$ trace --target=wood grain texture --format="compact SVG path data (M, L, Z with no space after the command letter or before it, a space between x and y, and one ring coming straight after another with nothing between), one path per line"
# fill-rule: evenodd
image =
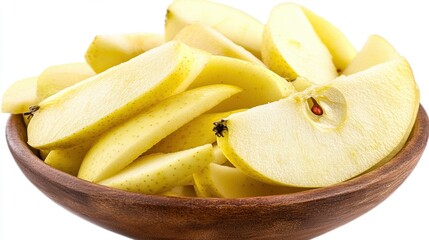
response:
M378 205L400 186L416 166L427 144L429 129L428 116L421 105L412 134L404 147L391 161L381 167L346 182L333 186L285 195L235 199L195 198L184 198L144 195L109 188L82 180L52 168L41 161L26 144L26 129L21 117L13 114L9 119L6 130L6 137L11 152L16 162L24 174L34 185L55 202L74 213L91 222L113 231L135 239L310 239L342 225L358 217Z

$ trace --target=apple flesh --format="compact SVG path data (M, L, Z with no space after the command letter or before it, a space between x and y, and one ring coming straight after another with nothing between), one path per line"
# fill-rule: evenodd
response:
M226 119L223 135L217 138L218 144L229 161L248 175L265 182L300 187L320 187L327 186L347 180L360 174L382 161L390 158L401 149L413 127L419 105L419 92L410 67L406 59L400 58L370 68L364 71L348 76L342 76L327 84L314 86L282 100L250 109L244 112L231 115Z

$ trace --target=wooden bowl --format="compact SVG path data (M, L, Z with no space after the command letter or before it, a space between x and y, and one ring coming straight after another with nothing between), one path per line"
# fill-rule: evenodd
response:
M390 161L381 167L353 179L334 186L310 190L293 194L261 197L232 199L198 198L183 198L145 195L113 189L85 181L59 171L45 164L26 144L26 129L21 117L13 114L7 123L6 136L10 150L21 170L32 183L51 199L65 208L91 222L118 233L135 239L307 239L315 237L346 223L365 213L380 203L396 190L412 171L416 165L423 152L428 140L428 116L421 105L412 134L403 149Z

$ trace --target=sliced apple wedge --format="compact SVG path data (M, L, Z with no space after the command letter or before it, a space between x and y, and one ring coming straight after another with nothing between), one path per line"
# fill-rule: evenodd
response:
M163 192L159 194L165 196L180 197L197 197L196 192L195 194L194 186L192 185L179 185L181 186L176 186L164 192Z
M202 170L193 174L195 186L194 187L198 197L217 197L228 198L251 197L281 194L291 193L304 190L303 189L291 187L273 185L261 182L248 176L236 168L232 167L224 166L215 163L211 163Z
M213 148L214 158L213 163L215 163L221 165L226 164L228 163L228 159L225 156L220 148L217 144L218 143L214 143L213 145L212 143Z
M344 75L348 75L362 71L368 68L384 62L385 62L402 57L389 42L385 39L378 35L370 35L368 39L361 50L347 67L342 73Z
M39 101L36 93L37 91L37 77L28 77L30 78L25 78L14 82L13 84L9 86L3 94L2 101L2 113L20 114L28 112L30 107L38 104Z
M213 112L222 112L245 108L249 108L284 98L295 92L293 85L268 69L259 65L244 61L227 57L219 56L212 56L204 69L192 83L189 87L191 89L197 87L213 84L228 84L240 87L243 91L229 99L212 109Z
M202 146L178 152L166 154L154 154L140 157L127 167L114 176L113 176L98 183L103 185L124 190L148 194L155 194L167 191L177 185L195 172L199 171L209 164L213 158L213 153L211 144L207 144Z
M92 145L92 142L87 142L80 145L73 147L65 149L56 149L49 152L46 157L44 161L47 164L59 170L70 174L74 176L77 176L82 162L85 156L89 149Z
M94 138L117 124L130 118L149 106L158 102L174 94L185 90L200 72L208 61L209 56L203 51L188 47L182 43L173 41L140 55L125 63L121 64L95 76L63 90L42 101L38 106L38 110L34 112L34 116L28 127L28 143L32 146L39 149L51 149L72 147Z
M168 8L166 16L165 27L165 34L166 40L171 40L181 29L190 24L197 22L206 24L214 28L235 43L243 47L259 58L260 56L260 52L261 38L263 30L263 24L259 21L251 16L237 9L222 4L204 0L174 0Z
M199 23L194 23L183 28L180 32L175 35L174 40L182 42L192 47L198 48L206 51L216 55L224 56L239 59L261 65L262 66L266 66L260 60L251 53L242 47L236 44L222 34L217 31L213 28L207 25Z
M112 176L125 167L142 154L161 140L193 119L205 112L225 99L239 92L241 90L235 86L225 85L211 85L191 90L172 96L142 112L124 123L117 126L99 137L92 147L86 155L79 171L78 177L89 181L96 182Z
M166 153L179 151L215 142L216 138L213 134L212 130L214 122L226 117L233 113L242 111L244 110L235 110L237 111L232 111L217 113L206 113L199 116L194 119L172 133L163 139L150 149L148 150L147 154L154 153Z
M96 35L85 53L85 59L95 72L99 73L119 64L127 61L149 50L159 46L164 43L164 36L159 34L147 33L128 33L124 34L104 35Z
M282 100L234 114L220 123L223 137L218 137L217 142L228 159L238 168L244 172L262 181L279 184L301 187L322 187L342 182L358 175L385 159L389 159L401 149L413 126L419 105L419 93L410 66L403 57L373 67L353 75L340 77L328 84L313 87Z
M37 82L37 94L40 100L42 100L54 94L63 89L73 85L79 82L95 75L95 73L88 64L84 63L67 63L63 64L51 66L45 69L40 75Z
M296 4L292 3L284 3L276 6L272 9L269 19L264 29L263 36L263 41L261 47L261 51L263 62L272 70L281 76L286 78L291 81L301 77L318 84L325 83L337 77L337 71L332 59L330 52L320 39L304 12L303 8Z
M344 34L344 33L331 23L322 17L316 14L307 8L302 7L306 16L310 22L319 37L324 44L328 49L332 56L332 60L337 69L337 72L342 72L354 58L356 56L357 52L352 44Z

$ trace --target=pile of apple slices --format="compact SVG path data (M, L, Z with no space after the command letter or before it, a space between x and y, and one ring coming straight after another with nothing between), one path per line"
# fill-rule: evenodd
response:
M86 63L69 63L49 67L38 76L17 81L4 93L2 107L3 112L23 115L28 127L28 144L39 150L44 161L53 167L88 181L133 192L174 196L221 197L246 197L289 193L340 183L381 165L393 157L404 145L412 129L419 106L419 91L408 63L387 41L376 35L370 36L361 51L357 52L342 32L326 20L304 7L293 3L275 5L266 24L236 9L216 3L202 0L174 0L168 8L166 17L165 34L139 33L96 36L85 53Z

